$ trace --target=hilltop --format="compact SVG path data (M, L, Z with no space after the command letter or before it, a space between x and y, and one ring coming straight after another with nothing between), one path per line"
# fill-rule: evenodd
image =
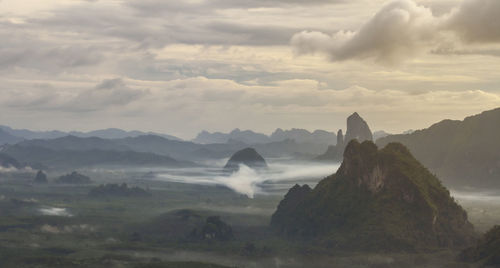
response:
M462 247L468 245L474 238L473 227L468 221L466 212L457 204L440 181L412 156L406 147L397 143L392 143L380 150L371 140L360 143L355 139L347 145L344 154L344 160L337 173L324 179L312 190L307 186L292 188L279 205L277 210L272 217L271 225L275 231L284 236L289 237L312 239L327 247L346 249L385 250L412 250L445 247Z

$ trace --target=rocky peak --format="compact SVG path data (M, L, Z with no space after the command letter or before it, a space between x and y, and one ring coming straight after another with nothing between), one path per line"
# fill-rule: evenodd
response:
M441 247L462 247L469 244L474 237L473 229L467 218L466 212L454 201L449 192L434 175L415 159L404 145L397 143L392 143L380 150L372 141L359 142L352 139L347 145L344 152L344 159L337 173L324 179L312 190L295 185L281 202L272 218L271 225L278 232L287 236L315 238L328 244L348 248L412 250L418 248Z
M342 146L344 142L344 138L343 134L342 129L339 129L337 133L337 141L336 146Z
M347 129L344 142L346 144L353 139L356 139L361 142L368 140L372 141L373 140L373 136L371 131L368 125L364 119L356 112L347 118Z

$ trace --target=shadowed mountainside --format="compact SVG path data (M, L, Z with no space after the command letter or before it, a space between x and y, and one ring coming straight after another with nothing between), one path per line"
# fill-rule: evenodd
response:
M344 153L344 160L337 173L324 179L312 190L307 186L296 186L289 191L272 217L271 225L275 231L285 236L299 238L312 238L327 247L347 249L392 250L410 250L443 247L465 247L474 239L473 227L468 221L466 212L455 202L446 188L442 186L438 179L413 157L405 146L394 142L379 150L371 140L360 143L354 139L347 146Z
M478 241L476 245L463 251L460 255L460 259L464 261L478 263L485 267L500 267L500 225L497 225L489 231Z
M416 131L410 134L392 135L377 140L377 145L381 147L392 142L399 142L407 146L414 156L442 179L445 184L456 187L500 188L500 138L500 109L496 109L466 118L462 121L446 120L437 123L426 129Z

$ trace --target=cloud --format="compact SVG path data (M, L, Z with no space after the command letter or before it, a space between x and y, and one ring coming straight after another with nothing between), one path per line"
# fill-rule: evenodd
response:
M119 78L109 79L103 81L94 88L93 89L84 91L78 95L76 97L68 108L78 111L90 111L108 108L112 106L124 106L143 97L148 94L148 90L135 89L128 87L123 80Z
M225 0L211 0L189 1L172 1L150 0L135 0L128 2L128 5L133 8L146 14L161 14L165 12L187 12L185 11L194 12L198 11L201 12L212 12L217 10L232 9L270 8L274 8L296 6L310 6L335 4L348 2L345 0L311 0L307 1L299 0L275 0L271 1L267 0L247 0L243 1Z
M353 59L373 59L378 62L392 64L413 57L423 51L441 46L449 42L447 34L451 33L455 37L460 37L467 42L472 43L500 42L500 2L495 0L466 0L460 6L449 13L439 16L435 16L430 8L418 4L411 0L396 0L384 6L375 15L356 31L338 31L330 35L320 32L303 31L294 35L291 40L291 44L297 55L306 54L321 53L325 54L333 61L341 61Z
M500 1L496 0L465 0L461 6L452 12L447 22L447 27L459 35L464 41L472 43L493 43L500 42Z
M72 88L72 92L65 91L68 89L55 87L50 84L44 84L32 85L29 90L24 88L8 91L4 98L0 99L3 104L11 108L22 107L27 110L46 111L81 112L87 112L107 110L114 107L123 107L148 95L150 91L143 89L139 89L128 87L120 77L113 79L108 79L104 80L93 88Z

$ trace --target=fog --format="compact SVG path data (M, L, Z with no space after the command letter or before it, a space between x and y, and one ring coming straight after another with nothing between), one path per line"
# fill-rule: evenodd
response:
M229 175L223 173L220 162L211 167L198 168L194 169L164 169L155 171L155 179L165 181L209 185L223 185L237 192L245 195L251 198L258 194L282 194L295 184L309 184L312 188L323 178L336 172L340 163L327 164L308 162L297 162L278 160L270 160L268 164L268 169L264 170L254 170L244 165L240 165L239 171L233 173Z
M40 208L39 211L42 215L53 216L72 217L73 215L65 208L47 207L43 208Z
M497 204L500 204L500 196L497 192L489 191L451 191L451 195L455 198L460 201L467 202L467 201L486 202L493 202Z

